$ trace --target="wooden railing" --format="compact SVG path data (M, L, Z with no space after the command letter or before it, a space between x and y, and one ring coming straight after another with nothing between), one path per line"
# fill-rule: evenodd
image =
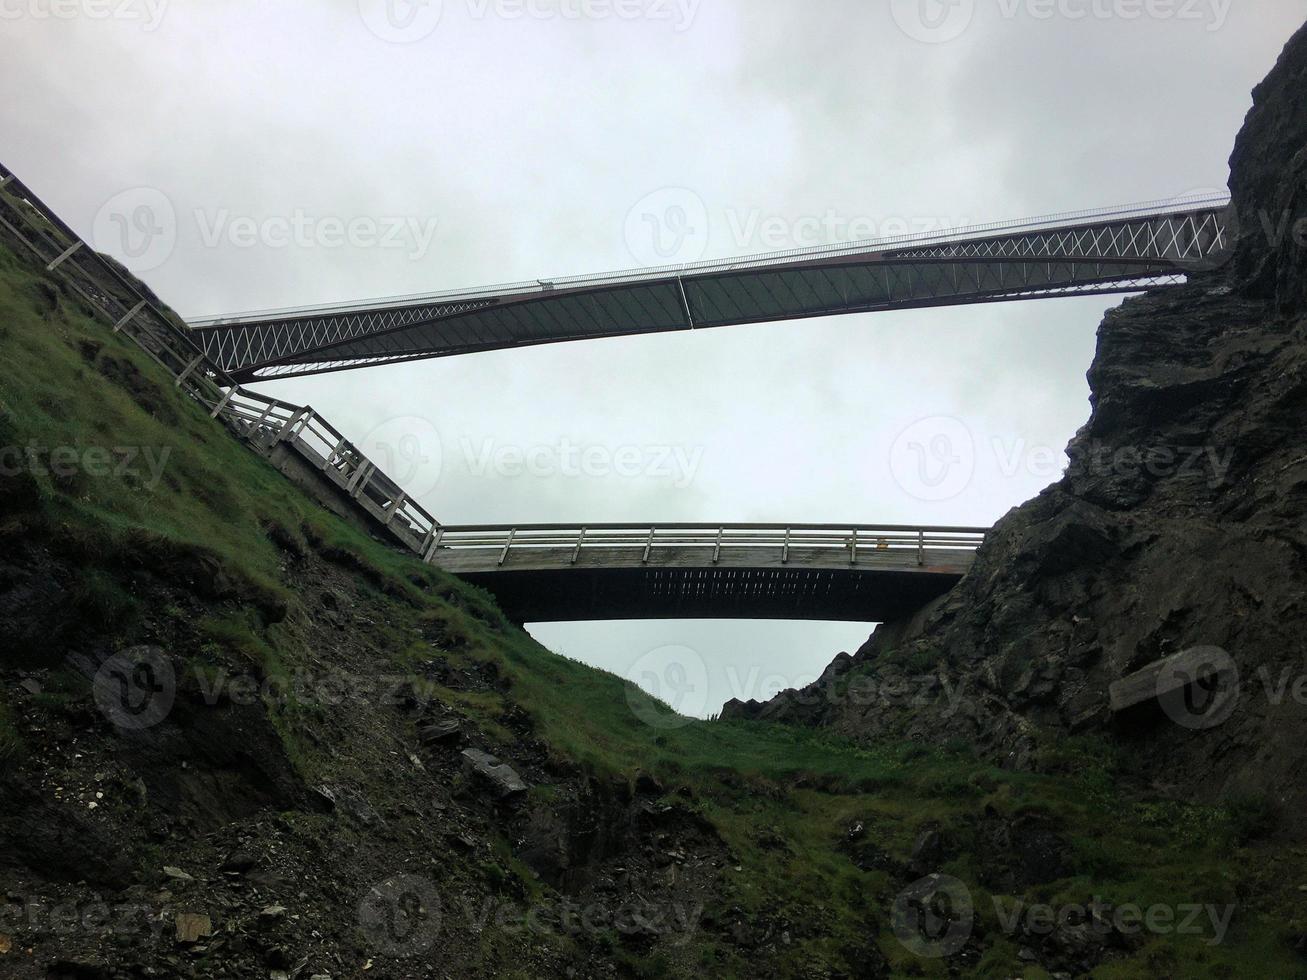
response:
M205 355L182 324L128 274L87 244L10 171L0 164L0 226L35 255L48 272L56 275L115 331L130 337L173 378L176 387L200 403L212 418L219 420L264 455L280 443L288 443L415 553L427 555L440 523L311 407L296 405L244 388Z

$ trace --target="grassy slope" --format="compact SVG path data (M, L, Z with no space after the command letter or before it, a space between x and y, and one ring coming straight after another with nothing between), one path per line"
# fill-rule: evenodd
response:
M112 563L117 555L170 542L210 549L248 590L293 606L301 600L282 583L279 550L264 533L268 525L316 535L398 582L393 617L377 627L376 645L401 666L420 652L410 647L416 622L437 620L470 641L450 658L497 662L512 681L512 698L530 711L551 751L605 774L652 771L667 785L690 785L698 807L718 828L740 864L726 873L726 903L760 919L788 921L794 939L768 964L778 975L804 974L818 964L847 970L846 954L875 938L898 972L943 976L944 961L915 959L889 932L889 905L902 882L858 869L836 847L855 819L894 859L905 860L922 825L944 824L961 847L942 869L970 883L987 933L997 936L998 922L977 876L987 856L967 821L986 812L1047 814L1072 843L1078 874L1020 897L1033 901L1198 902L1239 903L1231 934L1219 948L1193 938L1153 937L1131 956L1099 969L1104 977L1294 975L1302 968L1283 943L1307 867L1303 854L1245 841L1245 823L1236 812L1139 800L1124 790L1128 765L1104 745L1068 744L1036 775L1002 772L969 756L895 744L865 750L816 734L761 725L689 722L650 727L630 707L643 698L619 678L551 654L507 623L485 595L382 546L322 511L170 388L147 357L37 279L20 259L0 245L0 445L149 446L172 451L164 479L152 488L135 479L37 477L41 510L51 540L79 554L85 570L81 613L127 646L140 613ZM235 613L200 624L214 642L243 649L268 669L292 669L309 656L286 625L267 627L256 613ZM701 930L691 955L717 975L756 974L742 949ZM111 363L135 365L167 402L153 415L102 370ZM978 976L1046 975L1018 961L1015 941L992 940ZM298 717L288 712L277 719L295 760L308 773L325 764L298 735ZM448 696L496 732L501 695L450 692ZM0 763L18 747L0 699ZM640 972L658 973L660 963L631 963ZM785 847L762 846L761 839L779 835Z

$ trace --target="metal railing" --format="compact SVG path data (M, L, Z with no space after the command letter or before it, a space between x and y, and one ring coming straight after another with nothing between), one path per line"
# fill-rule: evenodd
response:
M244 388L203 353L180 320L169 314L125 272L88 245L8 169L0 164L0 225L35 255L49 273L55 273L117 332L130 337L174 379L175 386L201 404L211 417L221 421L265 456L279 443L288 443L416 554L425 555L440 525L437 520L311 407L296 405Z
M718 564L725 552L766 552L785 565L794 553L803 552L809 561L818 556L824 563L853 565L887 559L910 560L925 566L928 554L953 551L965 556L975 552L983 541L988 529L973 527L935 527L900 525L734 524L668 523L652 525L609 524L571 525L557 524L444 526L437 531L431 558L438 565L443 559L478 552L502 567L511 555L529 559L531 553L570 551L569 565L577 563L583 556L601 559L611 557L616 563L629 564L639 554L638 564L656 563L659 551L695 549L704 552L704 564Z
M1009 234L1025 231L1051 231L1088 221L1101 222L1133 219L1165 213L1185 213L1229 206L1229 194L1165 199L1106 208L1063 212L1028 218L1012 219L901 235L857 240L663 266L625 269L604 273L560 276L480 287L398 295L354 301L188 317L189 325L196 328L237 325L241 323L332 314L358 313L414 305L463 302L545 294L558 290L645 282L678 275L689 277L706 273L741 270L791 260L799 261L861 254L868 251L913 248L1002 233Z

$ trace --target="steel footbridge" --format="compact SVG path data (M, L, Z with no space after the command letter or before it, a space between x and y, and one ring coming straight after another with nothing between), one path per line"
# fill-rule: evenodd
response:
M240 381L306 375L513 347L846 314L1138 291L1183 283L1189 274L1216 266L1231 251L1232 225L1228 198L1200 197L985 225L943 233L811 248L731 259L334 305L191 319L193 338L214 362Z

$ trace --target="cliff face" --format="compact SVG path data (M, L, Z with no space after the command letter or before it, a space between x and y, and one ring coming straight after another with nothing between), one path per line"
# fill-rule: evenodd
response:
M1264 793L1283 803L1301 802L1307 791L1307 682L1295 694L1294 681L1307 674L1307 528L1307 317L1307 32L1306 28L1290 42L1273 72L1260 86L1232 158L1231 186L1241 234L1238 248L1224 267L1195 274L1185 287L1133 299L1105 316L1090 374L1092 415L1067 449L1072 462L1062 480L999 521L968 577L953 591L908 621L884 624L854 656L841 655L816 684L761 704L729 703L723 714L829 727L860 739L899 733L930 741L965 740L1017 767L1039 766L1038 747L1071 732L1118 738L1156 764L1160 780L1191 794ZM1192 647L1220 647L1237 666L1237 685L1228 673L1217 685L1229 696L1206 715L1146 704L1115 715L1109 705L1109 686L1136 671ZM1190 688L1190 705L1201 709L1204 693Z

